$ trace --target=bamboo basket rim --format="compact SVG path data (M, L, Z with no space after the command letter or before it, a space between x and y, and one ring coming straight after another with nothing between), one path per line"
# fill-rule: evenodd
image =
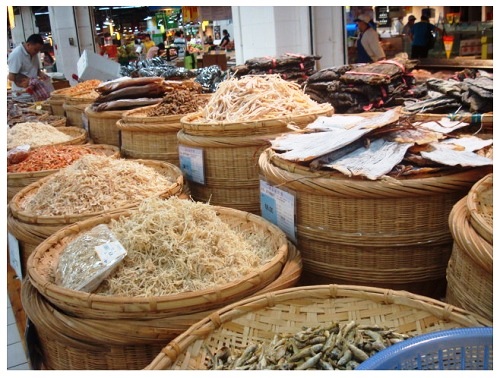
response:
M449 228L455 243L457 243L460 248L468 254L470 258L474 261L483 269L488 273L493 273L493 245L487 242L472 226L469 221L467 205L467 195L458 201L452 209L449 216Z
M452 121L461 121L469 123L476 117L480 117L481 124L488 125L493 125L493 112L479 113L462 112L454 113L423 113L419 112L415 113L410 112L402 108L401 113L402 116L414 117L414 120L419 121L427 121L444 118L448 118Z
M481 200L486 196L491 195L491 201L486 201L491 203L491 214L493 214L493 173L490 173L473 185L467 196L467 205L470 216L469 220L472 226L476 231L480 235L487 241L493 245L493 217L490 222L484 210L490 204L486 204Z
M137 132L160 133L165 133L169 132L176 133L181 129L180 121L180 116L166 116L162 117L147 117L144 121L140 121L139 117L128 118L126 119L122 117L117 121L116 126L118 130L128 132Z
M477 172L489 173L492 168L452 169L432 174L415 175L401 178L384 178L380 180L371 180L355 177L348 177L341 173L325 171L312 171L307 167L279 158L278 154L269 147L259 155L259 168L265 177L277 185L286 185L290 188L299 191L307 191L313 193L319 193L352 198L372 198L401 197L402 193L406 196L414 196L427 195L431 193L449 193L464 188L464 183L470 181L470 177L476 176Z
M220 133L235 133L235 135L243 135L258 132L262 129L266 132L272 132L273 128L286 128L287 124L302 123L306 122L313 117L313 120L319 116L329 116L334 114L334 110L330 103L320 104L322 109L314 111L308 113L304 112L300 114L281 117L269 118L265 118L258 120L242 122L231 122L223 121L203 123L194 122L194 119L199 118L201 114L200 111L187 114L182 117L180 121L183 129L189 134L206 135L220 135Z
M150 297L107 296L68 289L57 285L49 280L40 265L45 253L51 253L53 249L72 237L76 237L80 232L98 224L108 223L113 219L129 216L135 209L128 209L105 213L73 224L63 228L53 234L36 247L28 259L27 266L28 276L31 282L48 300L67 312L74 313L76 308L90 317L127 318L136 317L140 314L149 318L163 317L170 313L184 314L211 303L216 305L229 299L241 297L242 288L249 290L254 293L266 286L266 280L278 277L288 258L288 246L285 234L277 226L257 215L231 208L216 206L212 207L224 218L241 222L253 222L272 234L277 246L276 253L271 260L245 276L228 283L197 291ZM52 252L60 253L60 250Z
M265 320L272 321L282 309L280 306L288 304L297 308L332 299L343 298L352 298L371 301L378 306L371 308L375 313L382 305L401 305L414 310L427 312L445 322L455 322L464 326L493 326L490 321L480 316L459 308L434 299L403 291L363 286L331 284L333 285L324 285L302 286L280 290L241 300L214 312L192 326L182 334L171 341L153 361L144 369L149 370L158 370L171 368L179 357L188 350L190 346L197 341L203 342L226 324L240 318L248 319L248 325L243 328L249 328L253 325L249 315L272 308L272 315ZM360 316L359 312L353 310L348 316L351 321ZM251 342L252 335L248 334L245 338L246 343ZM399 315L403 319L411 314L407 313ZM314 306L309 306L310 312L314 313ZM313 320L314 324L318 325L318 320ZM328 319L333 320L333 313ZM394 313L394 318L397 318L398 314ZM270 333L275 334L274 328ZM235 328L234 333L239 332Z
M104 210L99 212L78 214L67 214L59 216L47 216L43 215L37 216L26 212L20 204L23 203L23 199L32 192L35 192L53 176L49 175L23 188L17 193L13 197L10 202L10 208L15 219L31 224L67 224L77 222L84 219L100 215L106 213ZM141 159L125 159L140 163L146 166L151 167L157 170L168 169L172 172L177 173L177 176L171 178L174 180L173 184L157 195L161 197L166 198L175 195L181 191L184 184L182 172L178 167L170 163L157 160ZM139 201L131 203L122 209L132 208L138 205ZM112 209L113 211L120 209Z
M38 319L51 325L48 329L89 342L100 342L104 339L113 344L145 344L154 342L164 344L161 333L171 333L181 328L185 329L213 311L211 310L191 314L155 319L142 319L137 317L130 319L113 319L113 327L109 326L109 319L97 319L78 317L73 316L62 311L49 302L32 284L28 277L23 283L23 291L26 286L34 295L29 297L30 301L36 301L36 308L30 303L22 303L27 314L36 324ZM273 282L253 295L271 292L277 288L292 287L298 281L302 268L301 254L292 243L288 242L289 253L288 258L279 276ZM173 335L169 340L174 339ZM130 331L135 328L134 332Z
M59 169L45 170L26 172L7 172L7 180L27 178L28 177L44 177L53 173L57 172L60 168ZM115 146L103 144L90 144L88 145L78 145L80 146L84 146L93 150L104 150L110 153L106 156L111 156L120 157L120 149ZM41 148L40 146L36 148Z

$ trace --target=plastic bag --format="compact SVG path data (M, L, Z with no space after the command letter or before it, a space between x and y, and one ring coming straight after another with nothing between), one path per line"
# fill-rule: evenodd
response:
M56 270L55 281L57 285L70 289L79 291L90 292L96 290L103 280L109 276L118 266L126 255L127 252L109 228L105 224L101 224L82 234L70 242L61 253Z
M15 147L7 152L7 163L8 167L9 165L18 164L25 160L29 155L30 149L30 145L26 144Z

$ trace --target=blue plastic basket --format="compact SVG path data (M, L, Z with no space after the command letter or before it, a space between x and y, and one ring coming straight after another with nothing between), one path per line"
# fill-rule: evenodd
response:
M413 337L389 347L379 352L359 365L356 370L493 370L493 327L472 327L433 332Z

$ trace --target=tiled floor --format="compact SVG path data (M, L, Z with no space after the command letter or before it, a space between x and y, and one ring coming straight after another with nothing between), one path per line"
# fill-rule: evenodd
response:
M7 295L8 306L7 313L7 366L8 370L30 370L25 353L17 327L10 301Z

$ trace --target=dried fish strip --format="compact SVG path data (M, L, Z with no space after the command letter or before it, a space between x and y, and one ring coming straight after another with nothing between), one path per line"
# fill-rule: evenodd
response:
M373 130L398 121L399 119L399 109L395 108L387 111L373 118L366 118L359 122L353 126L328 132L312 134L288 134L271 141L273 150L285 150L288 151L278 155L282 158L291 161L309 161L334 151L348 145Z
M108 225L114 234L127 251L127 255L115 273L104 281L95 293L102 295L116 295L149 297L202 290L231 282L254 271L274 257L276 249L264 230L254 227L243 230L222 220L217 214L216 210L210 205L171 197L167 200L152 198L143 201L135 212L128 216L113 221Z
M452 166L473 167L493 165L493 160L487 157L481 156L471 151L458 151L445 145L442 143L432 143L431 145L435 149L432 151L422 151L421 153L422 157L447 166Z
M36 215L52 216L70 214L80 214L90 212L100 212L123 207L146 198L161 194L173 184L172 180L160 174L152 168L134 161L90 154L82 157L74 163L52 175L33 195L27 197L23 204L24 210Z
M362 147L343 157L330 164L324 165L324 167L334 169L339 171L350 177L355 176L364 176L371 180L376 180L389 173L395 165L399 164L403 159L407 151L414 143L405 143L391 142L380 139L371 142L368 148Z
M305 328L295 334L287 333L277 334L269 343L253 342L246 346L238 347L225 345L215 352L208 350L209 359L206 363L207 368L213 370L318 370L353 370L362 362L384 349L398 342L408 339L409 335L397 333L391 328L358 324L354 321L342 324L334 323Z
M421 128L445 134L450 133L454 131L464 127L469 126L469 123L458 121L451 121L448 117L444 117L437 121L432 121L421 123L416 123L412 124L416 127Z
M298 84L284 80L278 75L247 75L240 79L231 78L222 82L207 104L202 110L199 117L193 120L193 123L225 122L232 123L279 118L323 111L332 107L328 104L319 104L313 100L301 90Z
M444 145L448 145L448 144L452 145L461 146L460 150L471 151L477 151L489 146L493 145L493 139L484 139L474 136L463 136L465 137L447 139L441 143Z

